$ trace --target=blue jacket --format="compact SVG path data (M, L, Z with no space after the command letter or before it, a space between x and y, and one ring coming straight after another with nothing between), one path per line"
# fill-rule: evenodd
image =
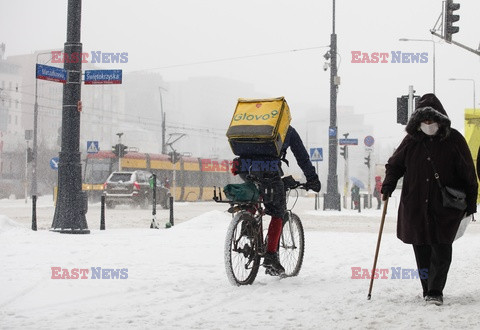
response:
M317 175L311 161L308 153L297 131L291 126L289 126L286 137L284 143L282 147L282 159L286 153L289 146L291 150L296 159L297 163L303 172L307 180L308 181L317 178Z

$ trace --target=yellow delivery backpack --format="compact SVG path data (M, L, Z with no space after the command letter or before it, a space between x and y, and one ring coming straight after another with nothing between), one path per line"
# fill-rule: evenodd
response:
M239 98L233 117L226 135L227 135L233 153L238 156L266 156L279 157L291 120L290 110L284 97L261 99L249 99Z

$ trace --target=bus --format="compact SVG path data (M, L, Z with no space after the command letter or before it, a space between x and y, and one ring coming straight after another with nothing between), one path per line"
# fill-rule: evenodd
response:
M199 201L212 200L214 187L222 187L230 183L238 183L242 180L230 172L231 161L224 160L189 157L182 156L176 164L172 164L168 155L136 152L129 152L120 159L111 151L100 151L97 153L87 154L85 161L82 190L87 192L89 201L98 201L103 192L104 183L112 172L120 170L124 171L143 170L156 174L157 178L165 187L170 188L170 193L175 196L175 201ZM175 175L175 192L173 192L173 181Z

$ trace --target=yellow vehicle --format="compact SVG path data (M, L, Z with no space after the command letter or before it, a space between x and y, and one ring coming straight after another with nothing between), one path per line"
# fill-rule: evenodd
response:
M158 180L166 187L170 189L170 193L175 196L175 201L190 201L211 200L213 197L213 186L222 187L229 183L239 182L238 179L231 174L230 170L231 162L227 160L210 159L191 157L182 157L176 164L172 164L168 155L136 152L130 152L120 159L120 167L118 158L112 151L101 151L94 154L88 154L85 161L85 165L82 189L87 192L90 201L99 200L104 190L104 185L108 177L111 173L120 169L124 171L146 170L156 175ZM173 192L174 183L173 180L175 174L175 192Z

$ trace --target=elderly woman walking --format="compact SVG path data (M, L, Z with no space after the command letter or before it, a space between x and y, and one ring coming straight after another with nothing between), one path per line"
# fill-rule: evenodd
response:
M403 184L398 212L397 237L407 244L412 244L418 269L427 269L428 278L421 280L423 295L428 304L443 305L443 292L452 258L452 244L461 221L466 216L476 212L477 184L474 163L467 144L463 136L451 126L450 120L439 99L433 94L425 94L421 98L406 127L407 134L386 165L386 175L382 185L382 193L384 201L394 191L399 179L403 176ZM442 194L434 174L437 171L442 185L465 191L467 205L465 210L443 207Z

